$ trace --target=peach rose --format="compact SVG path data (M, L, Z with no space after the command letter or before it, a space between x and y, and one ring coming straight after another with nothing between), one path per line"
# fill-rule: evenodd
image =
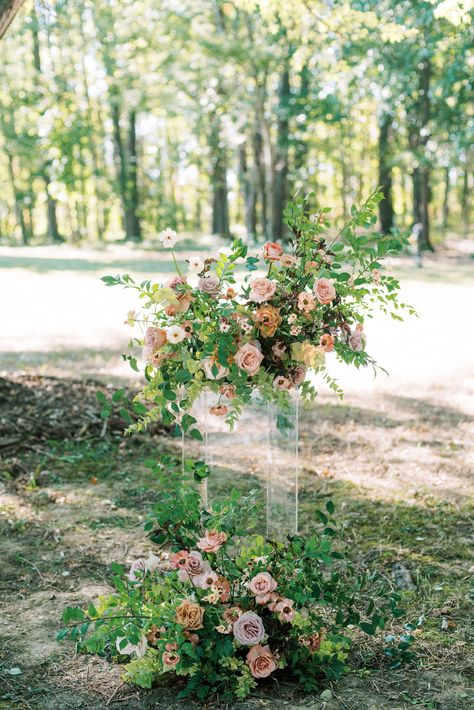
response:
M334 344L335 340L333 335L325 333L321 335L320 340L320 345L325 351L326 352L330 352L334 350Z
M234 385L228 384L224 384L219 387L219 393L221 394L229 399L231 399L235 398L236 394L236 389Z
M255 595L257 603L263 604L270 600L271 593L277 588L277 583L271 575L267 572L260 572L254 577L252 579L249 584L249 590Z
M206 529L205 536L200 539L197 544L197 547L205 552L210 553L214 553L218 551L222 545L226 542L227 538L227 534L224 532L215 530L207 531Z
M254 645L259 644L265 635L265 631L262 620L258 615L251 611L247 611L240 615L233 625L233 633L235 638L243 644L251 646Z
M258 348L251 344L247 343L239 348L235 355L235 362L239 368L247 372L248 375L253 376L257 373L260 368L261 363L263 359L263 355Z
M207 357L201 361L201 367L205 374L207 379L212 380L218 380L224 378L228 374L229 370L228 368L220 364L215 358L211 357ZM217 367L217 372L215 375L213 372Z
M267 278L265 277L253 279L250 283L251 291L249 295L249 300L260 303L270 300L275 293L276 289L276 284Z
M252 676L256 678L263 678L267 677L278 668L278 662L276 656L271 651L269 646L262 646L259 644L252 647L249 651L246 658L246 662L250 669Z
M284 253L283 253L280 258L280 264L284 267L288 268L295 265L297 261L296 257L293 257L295 256Z
M202 620L203 622L204 609L198 604L188 600L184 600L176 609L176 621L187 630L195 631L203 628Z
M177 314L182 314L187 312L193 300L194 300L191 294L187 291L184 291L176 293L176 297L178 301L178 304L170 305L165 308L165 313L170 316L173 316Z
M328 304L332 302L336 296L336 291L332 282L326 278L316 279L313 289L317 299L321 304Z
M259 307L254 315L254 321L262 336L265 337L272 337L275 333L282 320L278 309L269 304Z
M268 242L264 244L262 251L263 257L266 260L278 260L283 253L283 248L275 242Z
M225 416L227 415L229 411L229 407L223 404L220 404L209 407L209 412L215 416Z

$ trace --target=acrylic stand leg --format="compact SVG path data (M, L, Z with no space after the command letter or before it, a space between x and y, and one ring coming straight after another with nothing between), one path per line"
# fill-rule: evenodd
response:
M182 438L183 456L204 460L210 469L210 481L206 479L199 485L202 507L207 508L212 500L226 495L231 489L236 487L247 493L253 488L261 491L257 505L262 512L262 533L273 539L284 539L287 535L298 533L298 501L299 469L298 428L299 404L297 398L292 401L288 410L280 411L275 404L266 404L256 400L245 408L233 432L228 430L224 420L209 413L209 408L214 402L216 396L211 393L204 393L192 410L204 439L201 444Z

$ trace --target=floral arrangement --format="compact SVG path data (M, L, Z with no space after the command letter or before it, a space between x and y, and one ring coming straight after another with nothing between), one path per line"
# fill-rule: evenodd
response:
M211 696L245 698L260 680L283 673L297 679L304 690L315 690L324 678L334 679L346 671L352 637L358 633L373 634L391 618L401 616L397 595L388 590L385 581L375 575L356 573L344 559L332 502L327 502L325 511L317 511L323 529L310 535L290 537L286 542L269 541L255 533L255 501L251 494L243 499L236 491L209 510L201 510L198 492L184 481L177 489L163 494L146 524L151 539L168 551L164 559L154 554L135 560L126 574L120 565L114 565L114 592L86 609L67 608L62 616L66 626L59 634L60 639L70 636L83 650L126 661L124 679L147 689L162 676L170 673L182 679L180 697L192 694L201 699ZM409 660L408 644L405 640L404 660ZM164 486L169 485L170 475L167 469ZM195 464L187 462L190 472ZM389 654L394 657L393 643Z
M218 396L210 411L215 415L224 416L231 428L256 389L265 401L276 401L284 408L292 391L299 391L304 401L311 401L317 393L307 376L310 370L323 376L337 395L342 396L342 391L325 369L326 357L331 356L357 367L376 364L367 353L363 319L377 306L398 320L400 308L407 307L397 301L398 281L382 271L382 258L400 252L404 241L393 236L358 234L359 229L370 229L376 221L376 208L383 195L376 190L360 208L353 208L351 218L334 237L325 235L330 226L327 207L310 214L308 206L311 195L296 198L288 204L284 216L293 236L285 247L268 241L257 255L249 255L247 247L238 240L212 257L189 256L185 274L179 266L173 250L178 240L177 233L168 228L160 236L163 247L171 250L177 273L164 286L147 280L137 284L129 275L103 277L107 285L122 285L137 291L143 307L141 313L129 312L127 322L131 325L138 323L142 330L141 336L131 340L131 345L143 347L146 384L133 408L140 418L128 430L141 430L151 421L160 419L199 439L201 435L190 412L193 403L204 388L214 391ZM138 369L137 357L124 355L134 369Z

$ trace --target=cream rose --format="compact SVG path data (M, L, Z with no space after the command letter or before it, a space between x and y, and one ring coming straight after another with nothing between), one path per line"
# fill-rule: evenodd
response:
M205 374L207 379L212 380L218 380L224 378L228 374L229 370L227 367L223 366L213 358L209 357L201 360L201 367ZM217 368L217 372L218 373L214 374L213 369Z
M316 297L320 304L328 304L332 302L336 296L336 291L332 282L326 278L316 279L313 289Z
M235 361L238 367L248 373L248 375L253 376L257 373L260 368L261 363L263 359L263 355L258 348L251 344L248 343L240 347L235 356Z
M195 631L204 628L202 623L204 614L204 609L192 601L185 600L176 608L176 621L187 630Z
M246 658L246 662L250 669L252 675L256 678L263 678L267 677L278 668L278 662L276 656L271 651L269 646L262 646L258 644L252 647L249 651Z
M265 631L262 620L258 615L251 611L247 611L240 615L233 625L233 633L235 638L243 644L251 646L254 645L259 644L265 635Z
M249 295L249 300L260 303L270 300L275 293L276 289L276 284L267 278L265 277L253 279L250 283L251 291Z

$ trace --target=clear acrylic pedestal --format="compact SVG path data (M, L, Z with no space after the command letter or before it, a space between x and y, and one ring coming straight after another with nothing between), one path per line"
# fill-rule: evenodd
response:
M192 413L204 438L204 442L198 442L188 437L182 437L182 457L204 460L210 468L210 475L200 486L203 507L207 507L215 500L223 499L234 487L244 494L257 489L257 516L262 522L259 532L271 539L282 540L288 535L298 533L299 444L299 432L298 428L299 406L297 394L292 399L288 407L282 410L274 403L267 404L255 397L252 403L245 407L233 430L229 431L225 418L211 414L209 410L217 401L217 395L206 391L193 406Z

